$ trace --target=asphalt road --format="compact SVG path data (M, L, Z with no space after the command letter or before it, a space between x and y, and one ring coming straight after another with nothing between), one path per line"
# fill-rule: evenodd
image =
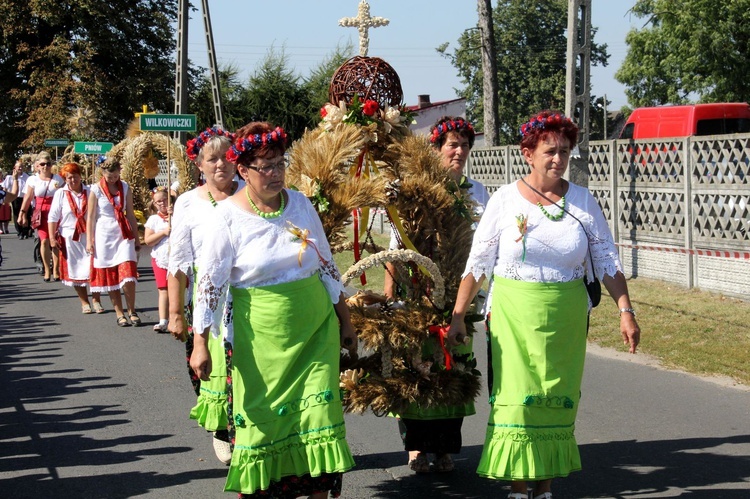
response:
M82 315L73 291L57 283L44 283L34 268L31 253L33 242L5 234L2 238L5 261L0 269L0 498L236 497L222 493L226 468L214 458L210 436L186 417L194 401L185 366L183 345L167 336L154 333L151 328L156 319L156 292L146 254L141 259L137 304L146 325L140 328L117 328L114 313L105 297L106 315ZM719 384L639 362L631 356L589 350L577 429L584 470L554 482L555 498L750 498L750 389ZM394 420L370 415L347 415L349 441L358 467L345 475L342 498L506 497L508 484L480 478L474 472L481 451L488 412L486 391L477 402L478 414L464 421L464 449L457 459L454 473L417 476L408 471ZM475 342L482 372L486 363L483 341Z

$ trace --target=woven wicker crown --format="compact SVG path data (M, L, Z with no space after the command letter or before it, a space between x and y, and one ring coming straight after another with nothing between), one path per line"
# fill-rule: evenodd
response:
M398 74L389 64L380 58L356 56L346 61L334 74L329 89L329 102L336 105L343 100L347 105L351 103L354 95L358 95L360 101L369 100L377 101L381 108L400 105L403 99L403 92Z

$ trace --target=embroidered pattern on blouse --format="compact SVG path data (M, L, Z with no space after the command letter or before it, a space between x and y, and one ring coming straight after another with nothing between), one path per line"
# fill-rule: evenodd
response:
M471 254L465 270L462 276L462 279L470 273L473 275L475 281L477 281L483 276L490 278L492 277L497 255L497 247L500 238L498 234L488 240L482 241L478 241L480 249L480 251Z
M213 312L217 310L222 296L226 290L226 285L218 288L214 285L208 273L204 273L200 278L198 286L198 300L205 302L207 307Z

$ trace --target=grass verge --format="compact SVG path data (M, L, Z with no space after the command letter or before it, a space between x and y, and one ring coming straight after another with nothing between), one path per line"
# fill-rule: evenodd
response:
M750 303L727 297L656 280L641 278L628 279L629 292L642 333L639 351L657 358L664 367L680 369L695 374L710 376L727 376L745 385L750 385L750 330L745 319L750 313ZM601 346L627 352L621 340L618 314L604 286L602 304L592 311L589 340Z

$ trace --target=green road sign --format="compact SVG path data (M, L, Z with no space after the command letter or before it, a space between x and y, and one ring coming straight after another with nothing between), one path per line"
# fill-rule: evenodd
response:
M69 143L69 139L46 139L44 142L44 146L47 147L67 147Z
M143 131L175 131L180 132L195 131L197 122L196 115L192 114L140 114L140 129Z
M110 142L74 142L74 153L81 154L104 154L111 150L114 144Z

